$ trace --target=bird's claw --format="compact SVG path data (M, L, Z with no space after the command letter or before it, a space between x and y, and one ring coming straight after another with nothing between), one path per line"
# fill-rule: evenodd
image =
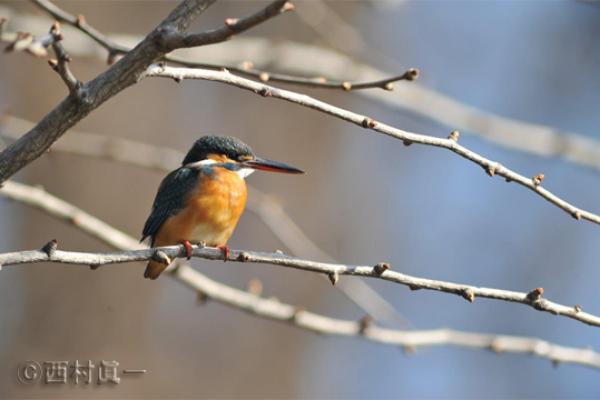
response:
M230 258L231 253L229 248L225 245L221 245L216 247L219 249L220 249L223 255L224 262L228 261Z
M191 243L187 240L184 240L180 242L184 247L186 252L186 256L187 260L189 260L191 259L193 250L192 247Z

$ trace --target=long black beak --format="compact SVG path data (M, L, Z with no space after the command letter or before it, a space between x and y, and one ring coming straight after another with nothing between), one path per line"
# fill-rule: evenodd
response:
M258 170L268 171L281 173L294 174L302 174L305 172L296 168L280 162L255 157L254 159L242 162L245 167L246 167Z

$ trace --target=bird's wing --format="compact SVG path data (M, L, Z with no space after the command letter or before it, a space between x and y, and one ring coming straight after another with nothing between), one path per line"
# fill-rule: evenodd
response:
M166 175L160 185L156 197L154 201L151 213L145 224L141 241L149 237L151 238L151 245L153 245L155 237L163 223L171 216L177 214L180 210L184 208L184 204L187 193L193 189L197 183L199 170L192 168L182 167Z

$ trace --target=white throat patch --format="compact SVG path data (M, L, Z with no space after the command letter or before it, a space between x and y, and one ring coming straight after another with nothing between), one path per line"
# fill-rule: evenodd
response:
M254 172L255 172L255 170L250 168L243 168L236 171L236 173L243 179L245 178Z

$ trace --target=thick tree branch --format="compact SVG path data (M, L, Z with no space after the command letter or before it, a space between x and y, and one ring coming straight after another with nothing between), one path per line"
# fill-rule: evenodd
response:
M338 81L319 76L311 78L280 73L269 72L254 68L250 62L243 62L240 67L233 65L220 65L191 61L175 56L165 56L162 60L186 67L219 70L223 68L241 75L251 77L265 82L269 81L316 88L343 90L348 91L375 88L380 88L386 90L393 90L393 83L403 80L414 81L418 76L418 69L410 68L402 74L383 79L362 82ZM125 54L131 49L117 44L108 37L88 24L85 18L81 15L76 17L66 12L47 0L32 0L37 6L58 20L69 24L80 30L109 52L109 63L113 62L117 55ZM239 24L235 23L235 19L228 19L233 28L228 31L224 29L198 34L188 40L208 41L217 39L219 35L226 36L225 40L231 35L241 32ZM291 3L283 1L279 10L274 5L271 10L256 14L256 20L267 17L269 13L285 12L293 9ZM189 47L186 43L183 47Z
M163 57L166 53L175 49L178 45L177 37L185 37L187 27L192 20L209 6L215 0L184 0L140 43L106 71L91 81L82 85L77 92L77 96L70 95L40 121L36 126L17 141L0 153L0 184L43 153L70 128L92 111L110 98L138 81L142 76L149 65ZM247 29L257 22L254 16L237 21L243 29ZM246 19L252 23L245 23Z
M419 347L448 345L476 349L489 349L497 353L509 352L514 353L529 354L548 359L555 363L572 363L600 369L600 355L592 350L564 347L535 338L505 335L491 335L445 329L422 331L409 331L386 329L369 322L369 318L364 318L359 321L350 321L331 318L310 312L298 307L282 303L277 300L261 298L257 293L245 292L212 280L183 263L179 263L178 267L171 270L171 276L185 284L197 293L203 299L210 299L257 316L288 323L294 326L319 333L355 337L390 345L402 346L409 351ZM57 218L63 219L111 246L123 250L141 247L137 240L119 231L79 209L47 193L41 189L8 181L0 194L42 210ZM56 249L56 242L51 241L41 250L34 250L29 257L54 257L65 253ZM77 256L85 257L79 252Z
M281 89L234 75L227 71L217 71L197 69L168 67L163 64L155 64L147 68L145 76L169 78L179 81L186 79L195 79L219 82L253 92L264 97L274 98L283 100L319 111L354 124L386 135L402 141L407 146L414 143L447 149L460 156L482 167L488 175L492 177L497 175L505 178L507 182L514 182L531 190L547 201L568 213L577 220L583 219L600 225L600 216L575 206L542 187L543 174L537 174L529 178L517 173L495 161L486 158L458 143L458 133L455 131L446 139L401 130L368 117L327 103L306 95L287 90Z

